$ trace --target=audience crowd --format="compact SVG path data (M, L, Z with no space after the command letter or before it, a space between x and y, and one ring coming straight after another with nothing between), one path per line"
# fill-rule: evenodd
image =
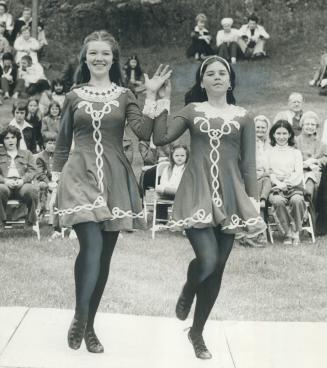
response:
M0 231L4 228L6 220L6 204L9 198L19 198L28 206L28 226L35 224L36 214L43 215L49 210L51 214L56 185L51 181L52 159L65 96L73 84L76 60L71 60L60 78L49 82L42 65L42 51L47 44L43 26L39 24L38 38L31 37L31 9L26 7L20 18L14 20L8 9L6 1L0 1L0 104L7 99L13 98L13 118L0 133ZM313 224L319 223L319 234L327 234L327 227L322 219L325 213L322 201L326 201L327 175L327 125L315 112L306 110L302 93L292 92L288 100L287 109L277 112L272 122L263 114L253 118L256 131L257 173L261 216L268 222L271 213L284 239L285 244L299 245L302 226L309 213L313 220ZM195 27L191 34L191 44L187 50L187 56L200 60L215 53L234 64L241 59L256 59L266 57L266 42L270 37L255 14L249 15L248 22L238 29L233 27L233 18L221 18L221 28L214 39L207 28L207 17L202 13L197 15ZM154 185L157 163L164 160L171 163L164 172L157 193L164 198L173 198L186 165L189 153L188 147L176 143L172 146L156 147L151 140L138 142L138 147L144 165L139 183L144 191ZM144 90L143 72L137 55L131 55L124 66L124 83L138 98ZM319 87L319 94L327 94L327 53L321 56L321 64L309 85ZM132 134L127 127L123 140L124 150L128 159L132 164L134 153ZM255 238L242 238L241 244L260 248L267 243L267 235L261 234ZM167 208L161 208L162 218L168 219Z

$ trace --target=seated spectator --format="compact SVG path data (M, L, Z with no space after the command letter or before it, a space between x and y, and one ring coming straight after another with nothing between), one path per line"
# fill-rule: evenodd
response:
M300 121L303 114L303 109L304 99L302 94L295 92L294 92L290 94L288 101L288 109L283 111L278 112L274 119L273 124L279 120L285 120L289 122L292 126L295 136L299 135L301 132Z
M31 37L31 32L29 27L24 25L21 29L21 35L17 37L14 43L14 48L16 51L16 55L15 59L17 64L20 64L21 58L26 55L30 56L32 60L32 64L34 64L38 63L38 57L37 52L40 48L40 44L39 44L38 40L33 37Z
M191 36L192 42L186 53L188 57L193 57L197 60L202 59L209 55L213 55L213 51L210 45L211 39L210 32L206 29L207 17L202 12L195 17L196 25L193 32L192 30Z
M2 59L2 57L5 53L9 53L11 52L11 48L7 39L4 34L5 32L5 23L1 22L0 23L0 59ZM0 7L1 9L1 4Z
M43 139L41 131L42 125L42 115L39 108L39 103L38 99L34 97L30 97L28 100L26 121L33 127L34 135L36 140L37 148L36 146L36 151L38 152L43 150Z
M327 145L323 144L317 134L317 130L319 126L319 119L316 113L309 111L304 113L300 121L301 134L295 137L296 148L301 151L303 158L304 179L306 196L313 202L320 180L321 174L321 166L327 163Z
M168 199L174 199L176 193L183 175L189 156L189 149L184 145L176 145L171 148L169 159L171 164L164 169L161 175L159 184L156 188L157 193L163 198ZM157 206L157 214L159 219L168 219L168 206L162 204Z
M27 108L27 101L19 101L14 103L12 113L13 111L14 119L8 125L13 126L19 130L21 134L21 138L18 143L19 143L18 147L22 150L28 150L32 152L32 153L36 153L36 138L34 134L34 129L25 119L28 113Z
M18 98L22 94L34 95L38 93L42 93L46 89L50 89L49 84L44 74L43 67L38 63L32 64L32 59L28 54L22 57L20 65L18 71L18 77L16 83L16 89L15 87L13 98Z
M53 101L55 101L59 103L61 110L63 107L63 106L65 98L64 85L62 79L57 78L52 81L52 93L51 97Z
M242 26L239 31L239 45L246 59L261 58L266 56L265 45L266 40L270 38L269 34L266 31L262 25L258 25L258 19L256 15L252 15L248 17L248 23Z
M239 36L239 32L236 28L232 28L233 22L233 18L222 18L221 23L223 29L218 31L216 38L217 54L227 60L233 64L235 64L237 60L238 55L240 54L239 49L238 40Z
M46 115L42 120L42 134L43 136L46 132L50 132L58 134L59 131L61 108L58 102L54 101L53 100L49 106L49 107L48 111Z
M17 37L21 31L22 27L27 26L31 29L32 27L32 9L28 7L24 7L21 17L15 20L13 29L12 34L12 43L14 43Z
M1 132L0 141L3 145L0 151L0 231L4 230L6 218L6 206L9 199L18 199L25 203L28 209L27 222L28 227L36 224L36 208L38 195L36 187L32 184L36 171L33 155L28 151L19 149L19 142L21 138L21 134L19 130L13 126L9 126Z
M45 50L45 49L48 44L48 42L45 34L44 27L43 23L39 22L38 26L38 30L37 39L39 43L40 47L38 51L38 55L40 59L44 54Z
M37 170L36 181L40 190L39 192L40 214L44 214L47 209L47 205L48 191L52 192L52 190L56 187L56 183L52 182L52 169L53 157L57 135L57 134L52 132L48 132L44 134L43 138L45 149L36 155L36 166Z
M9 42L10 40L11 34L13 30L13 18L11 14L9 13L8 12L8 8L6 2L7 1L1 0L0 3L0 23L4 23L5 24L5 28L4 35Z
M327 53L324 53L321 57L320 61L320 65L312 80L309 82L310 86L315 86L319 87L319 94L324 96L327 95Z
M0 85L1 93L4 97L4 99L8 99L13 92L16 85L18 70L17 66L14 62L14 61L13 57L11 53L5 53L2 57L2 62L0 66ZM0 104L2 104L2 100L0 97Z
M269 143L268 135L270 126L270 121L265 115L259 115L254 118L254 120L256 131L256 169L258 185L258 191L260 203L260 213L263 219L266 219L267 217L266 211L268 199L271 189L271 184L268 161L267 154L267 150L271 147ZM264 246L267 242L266 232L259 234L256 238L243 237L241 240L241 244L246 246L259 247Z
M137 98L137 94L144 91L145 89L144 84L142 80L143 74L138 57L136 56L138 55L134 55L130 57L129 57L127 61L124 66L125 82L125 86L131 90Z
M299 236L302 226L303 219L306 208L303 193L303 164L302 155L299 150L294 148L294 132L292 126L287 121L279 120L272 127L269 134L272 146L267 155L272 189L269 197L269 201L273 206L277 224L280 230L285 236L284 244L289 244L298 245L300 241Z

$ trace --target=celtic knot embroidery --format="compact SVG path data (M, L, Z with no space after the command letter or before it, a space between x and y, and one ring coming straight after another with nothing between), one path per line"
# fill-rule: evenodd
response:
M163 224L158 225L160 229L161 228L165 228L170 229L168 228L187 226L190 224L199 222L204 223L211 223L212 221L212 215L210 212L207 216L204 209L200 209L196 212L190 217L176 221L174 220L169 220L169 223L166 225L161 225Z
M253 218L249 218L248 220L244 220L240 218L237 214L233 214L231 217L231 221L229 225L222 227L222 229L234 229L240 227L252 226L257 224L260 223L264 223L264 221L262 217L260 216Z
M219 207L223 204L218 191L219 189L219 182L218 178L219 174L219 168L218 164L220 159L219 148L221 141L222 136L230 134L233 126L237 129L240 129L240 124L236 121L232 120L230 121L226 121L222 124L221 128L215 129L211 128L209 120L203 117L196 117L194 120L194 125L199 124L200 131L207 133L210 139L210 144L211 148L210 155L211 166L210 171L212 181L211 183L213 192L212 195L213 202Z
M118 207L114 207L112 210L113 218L110 219L113 220L118 219L126 217L133 218L145 218L145 213L142 209L142 211L138 213L134 213L130 210L126 211L123 210Z
M101 207L106 206L106 204L103 197L102 196L98 196L95 201L91 204L78 205L73 208L63 209L54 208L54 214L58 214L60 216L72 214L78 212L82 210L93 210L93 209Z

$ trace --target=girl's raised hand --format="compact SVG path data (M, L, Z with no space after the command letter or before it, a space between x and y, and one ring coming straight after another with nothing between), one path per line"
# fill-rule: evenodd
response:
M164 65L160 64L156 71L151 79L149 77L147 74L144 74L145 84L147 95L156 96L160 88L162 87L166 80L170 78L172 71L169 67L169 65Z

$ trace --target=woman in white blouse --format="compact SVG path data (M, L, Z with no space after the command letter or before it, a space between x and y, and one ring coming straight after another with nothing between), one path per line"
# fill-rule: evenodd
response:
M302 222L306 207L303 194L303 161L301 152L294 148L294 132L292 127L289 122L282 120L278 120L272 127L269 134L272 147L267 155L272 187L271 193L269 196L269 202L273 205L275 212L278 224L285 236L284 244L288 244L299 245L299 234L302 228Z

